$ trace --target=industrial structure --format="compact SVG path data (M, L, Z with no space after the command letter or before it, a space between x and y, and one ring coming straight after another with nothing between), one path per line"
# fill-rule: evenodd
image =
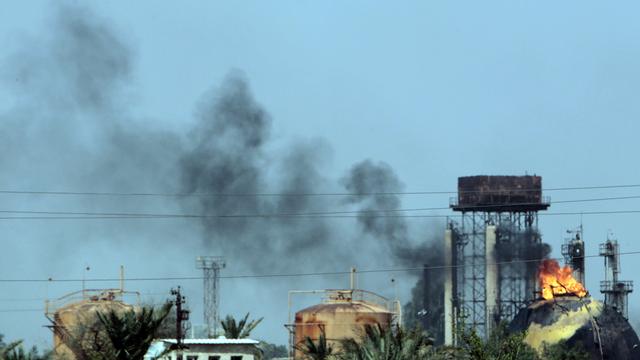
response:
M445 232L444 254L445 258L444 314L444 340L446 345L455 345L457 329L474 329L481 336L487 336L495 325L502 320L511 320L519 310L536 297L536 265L532 260L545 256L547 250L542 242L537 228L539 211L549 208L549 201L542 196L542 180L540 176L521 176L475 176L458 178L458 196L452 200L450 205L453 210L462 214L458 221L449 220Z
M401 321L400 303L396 301L391 301L377 294L363 290L353 289L343 289L339 290L325 290L291 291L289 295L291 302L291 296L295 294L311 294L322 295L323 299L321 303L303 309L295 313L295 321L286 325L290 332L290 351L294 359L302 359L304 354L297 348L308 338L317 342L322 334L327 340L327 344L338 350L342 340L351 339L358 339L366 325L380 326L387 329Z
M379 326L386 329L396 325L400 326L402 321L401 305L399 300L391 300L369 291L357 289L356 269L351 267L350 276L350 287L346 289L308 290L290 290L288 296L289 311L288 322L285 326L289 331L290 337L289 346L290 356L294 359L302 359L304 354L299 350L299 346L304 343L307 338L317 342L322 334L326 338L327 344L337 351L340 347L343 340L352 339L359 339L366 325ZM295 312L295 322L292 318L292 306L293 296L308 295L318 296L322 299L320 303Z
M208 338L214 338L217 333L219 321L219 282L220 272L226 265L224 258L217 256L198 256L196 259L196 269L203 269L203 301L204 319L206 326L206 334Z
M585 284L585 244L582 238L583 229L581 224L576 230L566 232L574 235L571 239L566 239L561 249L565 262L565 264L571 267L573 276L579 283Z
M619 280L618 277L621 271L620 262L620 250L617 240L608 239L605 243L600 244L599 251L599 255L604 257L605 273L605 280L600 282L600 292L605 295L605 305L610 306L621 314L626 319L628 319L628 296L633 290L633 281L627 281Z
M579 297L572 294L555 295L551 300L539 299L520 311L509 325L510 331L524 334L524 342L531 346L543 359L545 348L561 343L570 348L578 347L588 354L587 359L640 359L640 340L628 321L616 310L589 296Z
M124 291L124 270L121 266L120 277L120 287L111 289L87 289L83 287L82 291L73 292L57 299L45 301L45 315L50 322L49 328L53 331L53 353L56 358L62 358L72 360L77 358L78 348L86 342L94 342L97 335L101 330L99 319L97 314L112 311L120 313L134 309L140 302L140 293L133 291ZM134 306L124 301L126 296L134 297Z

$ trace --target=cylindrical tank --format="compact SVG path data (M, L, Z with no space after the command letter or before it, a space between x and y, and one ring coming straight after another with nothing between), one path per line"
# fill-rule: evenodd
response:
M81 345L85 342L94 341L97 336L103 336L100 330L101 328L97 313L106 313L113 310L119 313L133 309L133 306L126 304L115 297L113 293L107 293L97 296L92 296L63 306L57 309L53 315L53 327L54 353L56 358L67 359L71 360L76 359L73 349Z
M295 315L295 325L294 342L295 346L294 358L299 359L303 355L297 348L308 337L317 342L323 330L329 346L333 347L334 351L339 350L341 341L350 338L358 339L361 335L365 325L379 325L384 328L389 328L392 324L394 313L387 308L384 303L364 300L364 297L353 296L364 292L357 290L336 290L328 292L328 299L320 304L309 307L299 311ZM372 295L372 298L377 297L374 293L366 293ZM379 299L387 300L379 297Z

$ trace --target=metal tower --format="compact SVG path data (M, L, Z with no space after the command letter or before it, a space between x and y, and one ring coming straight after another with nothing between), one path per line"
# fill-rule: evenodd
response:
M573 276L579 283L585 284L585 257L584 253L585 245L582 238L583 228L581 224L575 231L568 230L567 233L574 236L570 239L565 239L565 243L563 244L561 249L565 262L565 264L571 267Z
M224 258L217 256L198 256L196 259L196 269L203 269L204 287L203 286L204 296L203 304L204 312L204 319L207 331L207 335L210 339L216 336L220 320L219 317L219 282L220 270L224 268L226 265Z
M628 320L628 294L633 291L633 281L624 281L617 279L620 272L620 252L617 240L608 239L605 243L600 244L599 251L599 255L604 257L605 271L605 280L600 282L600 292L605 295L605 304L614 308Z
M541 176L472 176L458 178L458 196L451 201L451 209L462 214L459 222L450 221L445 232L445 264L448 268L445 278L445 344L452 345L460 331L473 329L482 337L487 337L494 326L503 320L511 320L519 310L534 298L537 286L536 275L537 263L531 260L538 259L546 255L537 227L537 212L549 208L549 202L542 197Z

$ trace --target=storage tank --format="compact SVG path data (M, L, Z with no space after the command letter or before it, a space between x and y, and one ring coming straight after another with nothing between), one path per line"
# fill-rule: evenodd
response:
M323 330L329 346L333 346L334 351L339 350L341 340L352 338L358 339L361 335L365 325L379 325L385 328L391 327L395 319L399 318L399 310L396 303L373 293L361 290L327 290L325 300L321 303L296 312L293 328L294 359L300 359L303 355L297 348L308 337L314 341L318 340Z
M53 331L54 354L56 358L73 360L77 358L72 350L85 342L93 342L104 335L100 330L101 328L97 313L106 313L110 311L124 312L135 308L131 305L127 304L120 300L122 293L118 290L97 290L93 291L85 290L82 294L74 293L47 304L47 315L52 323L51 327Z
M640 359L640 341L636 333L624 317L614 309L602 303L587 296L582 298L570 295L555 296L552 300L540 299L520 311L510 324L510 331L515 332L525 332L525 342L541 353L546 345L551 345L564 341L570 346L580 345L589 355L589 359Z

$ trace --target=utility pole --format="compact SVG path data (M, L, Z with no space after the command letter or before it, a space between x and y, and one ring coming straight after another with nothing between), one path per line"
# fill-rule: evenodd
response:
M196 268L203 270L203 293L204 320L207 328L207 336L210 338L214 338L217 334L217 330L220 322L219 315L219 284L220 270L224 268L226 265L224 258L219 256L198 256L196 259Z
M180 349L184 348L183 341L184 337L183 330L183 321L188 321L189 317L189 310L182 309L182 305L186 302L184 297L181 293L181 289L178 285L177 289L171 289L171 295L176 297L173 302L176 308L176 348Z

